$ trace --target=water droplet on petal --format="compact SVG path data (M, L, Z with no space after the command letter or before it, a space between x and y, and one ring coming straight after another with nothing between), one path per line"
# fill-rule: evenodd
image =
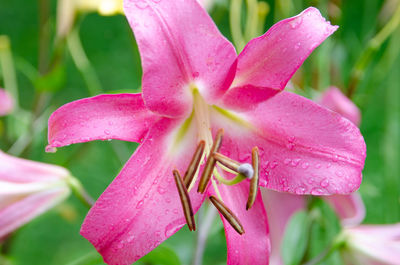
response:
M329 180L325 178L326 179L323 179L320 183L321 187L325 188L329 186Z
M144 203L143 200L141 200L137 203L136 208L139 209L143 206Z
M104 132L107 136L108 135L111 133L109 130L105 130Z
M159 185L158 189L157 189L159 194L165 194L166 192L166 190L160 186Z
M165 228L165 232L164 232L166 237L170 237L171 236L179 230L183 225L180 220L177 220L171 223Z

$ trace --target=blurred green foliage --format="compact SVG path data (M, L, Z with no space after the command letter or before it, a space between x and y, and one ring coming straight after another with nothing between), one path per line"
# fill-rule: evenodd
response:
M400 55L400 29L398 29L374 53L360 80L353 98L362 111L363 116L361 129L367 144L367 158L360 191L367 207L366 223L392 223L400 221L400 194L399 167L400 133ZM55 34L56 0L13 0L0 0L0 35L6 35L10 38L13 57L16 68L21 108L28 111L35 110L39 113L49 106L54 109L68 102L92 95L85 80L71 58L71 54L65 48L57 55L53 40ZM346 91L349 87L352 70L370 40L387 22L395 8L384 9L385 0L322 1L278 1L266 1L271 9L266 19L265 30L278 20L297 14L310 5L318 7L325 17L329 17L332 23L340 26L339 30L311 55L294 78L294 84L301 89L303 94L310 96L322 91L330 85L335 85ZM79 235L79 229L87 211L76 198L72 197L61 205L31 222L12 235L1 250L10 260L11 264L26 265L64 264L68 265L103 264L101 258L87 240ZM102 92L129 91L140 91L141 73L140 59L133 35L125 18L121 15L105 17L92 13L78 17L80 40L99 82L99 88ZM110 142L94 142L64 147L54 154L45 154L46 138L46 129L35 135L31 145L24 150L21 156L31 159L65 166L79 179L96 199L117 174L138 145L130 143ZM197 236L184 228L143 259L137 264L190 264ZM226 259L226 247L222 227L219 220L215 220L213 232L208 240L203 264L215 265L224 264ZM230 38L228 6L227 1L219 1L210 13L223 34ZM318 224L311 227L310 238L312 249L308 255L312 257L319 253L327 243L325 239L314 245L317 239L324 237L324 222L330 218L322 218ZM55 55L59 56L58 66L48 73L39 69L40 60L47 57L47 68ZM3 133L0 143L1 150L8 150L16 139ZM49 37L46 49L39 54L39 43L46 36L40 33L41 27L48 31ZM50 7L45 25L40 24L39 14L43 14L39 7L44 4ZM321 214L329 216L326 205L320 205ZM4 81L0 74L0 85Z

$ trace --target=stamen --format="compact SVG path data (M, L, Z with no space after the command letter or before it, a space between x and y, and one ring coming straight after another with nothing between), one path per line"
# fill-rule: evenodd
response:
M239 167L240 167L240 163L222 154L218 153L214 153L213 155L217 162L221 163L221 164L230 169L238 173Z
M190 231L195 231L196 229L193 211L188 192L184 184L180 175L179 171L175 169L173 172L174 177L182 205L183 211L188 227Z
M214 196L210 196L209 198L210 200L213 204L224 217L237 232L241 235L245 233L244 229L242 225L239 220L227 206L220 200Z
M257 195L259 183L259 156L258 149L257 147L253 147L252 152L252 166L254 170L253 178L251 179L250 183L250 187L248 199L246 206L246 210L249 210L253 205L255 201Z
M184 178L184 183L187 190L190 186L194 178L196 172L199 167L204 151L205 147L205 141L203 140L201 141L200 141L194 154L187 170L185 173Z
M204 193L205 190L212 175L214 167L215 167L216 161L213 155L216 152L218 152L222 142L223 130L224 129L219 129L215 138L211 149L207 159L206 164L199 182L198 191L200 193Z

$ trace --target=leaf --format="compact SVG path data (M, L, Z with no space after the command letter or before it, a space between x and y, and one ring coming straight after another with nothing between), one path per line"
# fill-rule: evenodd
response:
M330 247L333 241L340 232L340 222L334 211L325 201L320 198L313 198L312 203L310 206L310 212L313 217L312 223L310 228L309 247L307 254L307 260L311 260ZM323 264L330 265L335 265L342 264L339 256L337 252L333 252L326 260L325 259Z
M306 211L299 211L291 217L286 228L283 240L281 249L283 260L285 265L295 265L300 264L306 251L307 246L309 237L309 232L311 221L310 217Z
M172 249L164 245L161 245L145 256L141 259L139 260L142 262L146 264L157 265L180 265L182 264L178 257Z

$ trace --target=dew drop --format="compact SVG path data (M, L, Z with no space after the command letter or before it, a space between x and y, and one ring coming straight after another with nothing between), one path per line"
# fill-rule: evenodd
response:
M295 193L300 195L305 194L306 188L302 186L300 186L295 189Z
M340 177L344 177L342 176L344 175L342 171L337 171L335 172L336 176Z
M141 200L137 203L136 208L139 209L143 206L144 203L143 200Z
M298 50L300 48L301 44L299 41L294 47L295 50Z
M314 188L311 190L311 194L314 195L322 195L324 193L322 189L318 188Z
M158 189L157 189L159 194L165 194L166 192L166 190L160 186L159 185Z
M179 220L177 220L173 222L168 225L165 229L164 233L166 237L170 237L171 236L175 233L183 226Z
M293 159L291 162L291 166L295 167L298 166L299 162L300 164L301 159Z
M302 168L305 169L309 168L309 163L305 162L302 164Z
M325 178L320 182L321 187L325 188L329 186L329 180Z
M111 133L109 130L105 130L104 132L107 136L108 135Z
M135 5L140 9L144 9L148 7L148 3L146 1L140 0L136 2Z

